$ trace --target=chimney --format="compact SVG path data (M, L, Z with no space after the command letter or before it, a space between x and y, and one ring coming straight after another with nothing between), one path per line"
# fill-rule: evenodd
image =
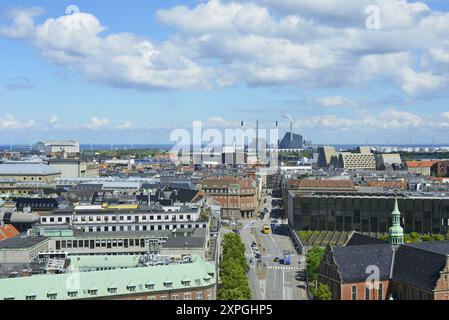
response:
M276 120L276 129L277 135L279 138L278 120L277 122ZM275 148L277 149L279 146L279 139L277 139Z
M293 141L293 122L294 121L290 120L290 139L292 143Z
M245 122L241 121L241 147L243 151L245 150L244 139L244 123Z
M258 156L259 140L259 122L257 119L256 124L256 153Z

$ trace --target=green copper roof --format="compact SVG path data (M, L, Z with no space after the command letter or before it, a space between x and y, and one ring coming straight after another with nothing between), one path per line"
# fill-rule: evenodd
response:
M79 269L82 271L83 269L100 268L130 268L138 266L139 258L142 256L136 255L125 255L107 256L95 255L93 256L70 256L70 270L74 270Z
M394 209L392 213L392 215L400 215L399 207L398 205L398 201L396 197L395 201L395 205Z
M184 264L174 264L165 266L143 267L90 272L70 273L55 275L39 275L7 279L0 279L0 300L8 299L25 300L28 296L32 296L37 300L48 300L53 299L62 300L107 298L122 295L148 293L170 290L176 290L188 288L207 287L216 283L215 265L206 261L195 255L192 263ZM169 277L172 283L171 288L167 288L165 283ZM187 277L193 280L187 285L181 281Z

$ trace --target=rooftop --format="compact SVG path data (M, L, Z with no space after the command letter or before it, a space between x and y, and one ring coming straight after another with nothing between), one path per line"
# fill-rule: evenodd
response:
M35 176L44 175L55 175L60 174L59 170L47 165L40 163L27 163L0 163L0 175L6 176L23 175L37 175Z
M69 273L54 275L39 275L9 279L0 279L0 300L9 299L24 300L31 295L37 300L48 300L52 297L58 300L110 298L116 296L145 293L173 290L180 290L186 288L208 287L214 285L216 281L215 268L214 264L205 261L199 257L193 257L193 263L146 267L119 269L104 271L85 272L77 273L78 281L74 281L73 274Z
M44 242L48 241L48 239L44 237L33 237L17 236L1 241L0 244L0 250L21 249L28 249L33 247Z

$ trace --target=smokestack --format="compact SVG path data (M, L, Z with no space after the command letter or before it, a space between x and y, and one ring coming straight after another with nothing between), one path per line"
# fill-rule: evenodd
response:
M259 122L257 119L256 124L256 154L258 154L259 140Z
M276 121L276 128L277 136L279 136L278 121ZM277 149L279 146L279 140L277 139L275 148Z
M293 141L293 123L291 119L290 121L290 139L292 143Z

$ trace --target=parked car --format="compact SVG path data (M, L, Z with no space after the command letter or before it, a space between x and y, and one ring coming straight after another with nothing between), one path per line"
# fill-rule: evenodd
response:
M279 262L280 260L280 258L279 257L275 257L273 261L275 262Z

